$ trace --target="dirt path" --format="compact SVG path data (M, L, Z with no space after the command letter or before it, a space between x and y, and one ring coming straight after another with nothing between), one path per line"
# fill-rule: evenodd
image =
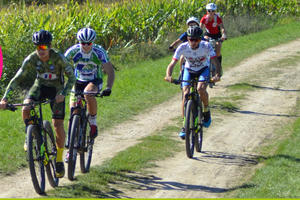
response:
M300 40L269 49L244 61L241 65L225 72L223 79L214 89L209 91L211 97L225 95L226 86L249 80L253 83L258 83L262 88L250 92L239 111L229 115L214 114L216 110L212 109L213 125L205 131L204 145L202 154L197 153L195 159L187 159L184 151L178 152L175 157L156 163L161 167L154 168L152 176L144 181L135 184L140 185L140 189L133 191L124 191L124 197L143 198L174 198L178 197L191 198L219 197L225 192L239 186L239 180L252 170L257 165L255 151L256 147L260 145L270 138L274 136L274 130L281 125L288 122L293 116L288 115L296 102L297 93L289 89L296 89L300 82L296 75L300 73L300 66L288 66L284 68L273 68L266 70L262 68L269 63L290 56L299 55L296 49L300 49ZM167 102L155 107L142 115L136 116L133 120L126 122L119 126L107 131L97 138L92 165L99 165L105 160L112 157L117 153L137 143L138 139L173 123L172 119L180 115L180 94ZM1 177L0 198L29 198L38 197L34 191L27 168L13 176ZM71 184L66 177L61 180L60 185ZM296 73L289 73L292 68ZM270 76L273 72L277 76ZM51 188L48 184L45 188Z

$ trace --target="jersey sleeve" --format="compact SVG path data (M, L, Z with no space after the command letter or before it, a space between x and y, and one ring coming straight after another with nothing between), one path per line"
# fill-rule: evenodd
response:
M183 42L186 42L187 40L187 32L184 32L184 33L180 35L179 39Z
M102 63L107 63L109 62L109 58L105 49L99 45L98 45L93 49L97 56L99 60L101 60Z
M182 43L176 50L174 54L172 59L175 60L179 60L182 54L182 49L183 51L182 45Z
M36 77L36 71L35 67L31 64L29 55L23 62L21 68L17 71L16 75L12 78L8 85L4 94L3 98L7 98L10 91L14 90L16 87L22 84L23 80L28 79L33 82Z

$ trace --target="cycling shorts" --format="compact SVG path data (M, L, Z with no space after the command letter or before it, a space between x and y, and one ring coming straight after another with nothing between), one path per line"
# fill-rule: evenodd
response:
M97 93L98 92L102 90L103 83L102 79L93 79L95 80L84 82L82 82L77 80L72 90L76 92L84 92L84 90L89 83L93 83L97 88L98 89ZM75 94L73 91L70 95L70 102L76 102Z
M213 39L217 40L222 37L221 33L220 32L217 34L211 34L206 32L205 35L206 36L207 36Z
M36 101L40 101L46 99L54 100L50 102L50 105L52 113L52 119L64 119L65 115L65 99L63 102L57 103L56 104L55 98L57 94L57 89L54 87L50 87L42 85L38 85L36 84L30 89L26 97L26 99L30 99Z
M183 80L185 81L189 81L196 77L198 77L198 80L201 82L205 82L209 81L209 77L210 73L209 71L209 67L206 67L202 69L198 72L193 73L191 72L186 68L184 68ZM183 86L191 85L190 83L186 82L182 82L182 86L185 87Z

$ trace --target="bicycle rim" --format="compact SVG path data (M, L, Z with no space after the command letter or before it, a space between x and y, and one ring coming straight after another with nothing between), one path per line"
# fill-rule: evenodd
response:
M82 173L86 173L89 171L92 158L93 145L94 141L95 140L91 140L89 135L90 129L88 125L87 120L84 120L84 123L82 129L83 130L82 133L83 136L81 146L82 144L82 150L80 153L80 163L81 171Z
M50 122L45 120L44 122L43 120L43 126L46 136L46 144L45 148L48 155L48 162L45 167L46 167L46 171L48 179L49 182L52 187L57 187L59 182L59 178L56 177L55 172L55 167L57 151L55 141L54 135L51 127Z
M194 105L192 100L189 100L186 107L186 114L185 119L186 117L185 124L185 128L186 134L185 138L186 148L186 154L188 158L192 158L194 153L194 145L195 139L194 135L195 127L194 129L195 118L193 113L195 109Z
M76 114L73 118L71 129L70 143L69 150L68 171L68 176L69 180L74 180L75 171L76 167L77 153L78 139L80 128L80 117L77 115Z
M35 191L39 194L43 194L45 190L45 172L44 168L43 159L41 155L40 154L40 148L42 143L41 138L38 127L33 125L29 125L27 132L27 144L28 148L27 150L29 166L32 181Z

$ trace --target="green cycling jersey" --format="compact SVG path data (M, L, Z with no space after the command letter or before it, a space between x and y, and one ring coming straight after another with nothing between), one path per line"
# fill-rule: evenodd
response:
M5 92L3 98L7 99L9 92L14 89L18 86L22 84L22 80L29 79L34 82L32 87L43 85L49 87L56 87L57 95L60 94L66 96L70 91L72 87L76 80L74 75L72 66L70 64L62 54L53 49L51 49L49 53L49 60L46 62L42 62L39 58L36 51L31 53L23 62L21 67L13 78L8 85ZM64 75L68 76L68 81L64 84Z

